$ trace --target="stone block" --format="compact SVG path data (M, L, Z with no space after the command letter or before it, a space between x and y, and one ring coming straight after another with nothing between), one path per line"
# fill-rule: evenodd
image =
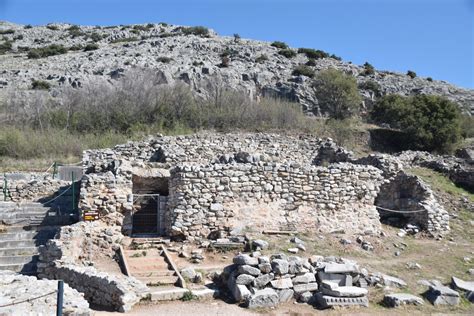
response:
M326 263L325 267L324 268L324 272L329 273L333 273L338 274L343 273L341 274L350 273L358 273L358 266L354 264L347 263L343 264L337 263Z
M384 301L383 299L384 304L385 304L390 307L398 307L402 305L422 305L424 304L423 299L417 296L411 294L405 293L395 293L391 294L388 294L384 296Z
M254 258L247 254L239 254L233 258L233 262L238 265L244 265L257 266L258 264L258 259L256 258Z
M294 285L301 284L305 284L313 282L316 282L316 279L314 274L309 272L302 275L299 275L293 278L292 280Z
M261 272L259 268L253 267L249 265L240 265L237 270L239 274L249 274L247 275L257 276L261 274Z
M325 295L321 293L316 293L314 297L315 297L315 304L320 308L328 308L334 306L359 306L368 307L369 305L368 299L366 296L360 297L353 297L349 298L345 297L336 297Z
M279 278L281 279L277 279L273 280L270 282L273 288L278 289L285 289L292 288L293 286L292 280L289 278Z
M289 264L287 260L281 259L273 259L271 262L272 269L275 274L282 275L287 274L289 270Z
M340 286L352 286L353 284L353 279L351 275L341 274L330 273L326 273L322 271L318 271L318 278L320 282L326 281L330 281L335 283L339 285Z
M266 289L256 291L254 294L246 298L246 306L251 309L256 308L268 308L277 306L279 302L279 297L278 293L274 290L270 288L264 288Z
M302 284L294 285L293 288L295 292L295 293L312 292L318 290L318 283L308 283L306 284Z
M253 286L259 289L262 288L264 288L268 283L274 279L274 277L273 273L269 273L271 274L264 274L259 276L253 280Z
M458 305L460 301L459 293L443 285L438 282L432 282L426 294L426 298L434 305Z

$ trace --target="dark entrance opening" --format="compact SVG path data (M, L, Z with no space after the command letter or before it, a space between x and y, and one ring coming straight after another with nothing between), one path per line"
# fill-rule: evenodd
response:
M164 177L144 176L132 175L133 187L133 205L132 228L132 236L159 236L164 234L164 215L166 208L169 189L168 187L169 177Z

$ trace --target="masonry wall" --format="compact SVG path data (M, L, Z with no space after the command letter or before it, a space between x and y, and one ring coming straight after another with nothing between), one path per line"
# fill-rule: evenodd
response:
M378 187L382 180L381 171L373 167L348 164L338 164L325 167L308 166L302 167L298 164L257 163L259 164L213 164L205 166L179 166L171 171L168 222L168 233L172 236L181 236L189 239L204 238L211 236L217 237L228 234L233 230L246 229L291 229L327 232L342 230L352 233L377 233L380 229L379 216L373 203L378 191Z
M62 187L66 187L70 185L70 182L52 178L51 175L43 174L24 174L21 179L8 179L6 187L7 189L7 194L6 201L18 202L23 201L37 201L46 198L50 198ZM2 176L0 182L0 194L2 194L1 198L2 202L4 198L3 191L5 183Z

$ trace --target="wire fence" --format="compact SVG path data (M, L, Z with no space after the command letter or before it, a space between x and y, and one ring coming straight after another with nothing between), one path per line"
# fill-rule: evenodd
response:
M52 294L56 294L57 293L57 289L53 291L36 297L26 299L1 305L0 304L0 308L2 308L16 305L28 302L31 302L39 299L50 295Z
M428 210L423 209L419 210L405 211L399 210L395 210L384 208L385 207L376 206L377 209L380 209L388 212L397 213L405 214L416 213L425 212Z

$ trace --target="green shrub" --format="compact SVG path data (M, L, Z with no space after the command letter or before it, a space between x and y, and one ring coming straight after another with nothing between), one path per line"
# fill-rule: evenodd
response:
M0 43L0 55L4 54L11 50L12 48L12 41L9 41L7 40L2 43Z
M49 24L45 27L51 30L59 30L58 26L51 24Z
M299 65L293 70L292 75L297 76L301 76L299 75L305 76L311 78L313 78L315 74L313 70L309 67L305 65Z
M84 51L86 51L84 52L91 51L99 49L99 45L95 43L89 43L84 47Z
M198 298L197 296L192 293L192 291L188 291L184 293L182 298L180 299L183 301L188 301L197 300Z
M82 50L85 48L81 45L74 45L68 48L70 49L67 50L73 51L77 51Z
M433 80L430 76L429 78L428 76L427 81L432 82L433 82Z
M474 118L473 116L465 115L461 115L461 132L463 137L466 138L474 138Z
M239 34L235 33L233 34L234 40L235 43L239 43L241 39L241 36Z
M305 64L305 65L310 66L316 66L316 64L317 64L315 59L309 59Z
M53 44L48 46L39 48L31 49L28 54L28 58L31 59L43 58L56 55L63 54L67 53L68 49L61 45L55 44Z
M239 52L236 50L232 48L226 47L226 48L220 55L220 57L224 57L226 56L233 57L237 56Z
M260 63L262 63L268 60L269 59L267 55L263 54L262 54L256 58L255 61L255 62Z
M103 36L100 34L96 32L93 32L93 33L89 35L89 38L94 42L98 42L103 39Z
M169 57L163 56L162 57L158 57L157 60L159 62L164 63L168 63L172 61L173 61L173 59Z
M317 50L309 48L299 48L298 51L298 53L305 54L308 58L312 59L316 59L327 58L331 56L327 53L321 50Z
M281 49L278 53L281 55L286 57L287 58L292 58L296 56L298 54L292 49Z
M377 82L372 80L368 80L359 84L359 89L372 91L376 96L381 96L381 87Z
M417 75L414 71L408 70L407 72L407 76L408 76L412 79L414 79Z
M24 36L23 34L20 34L16 36L12 39L15 41L16 40L23 40Z
M375 73L375 69L370 63L366 62L365 62L363 66L364 66L363 76L364 75L374 75Z
M221 61L221 62L218 66L221 68L226 68L230 66L230 61L231 61L229 57L227 56L222 56Z
M362 100L357 87L357 83L354 77L347 75L342 72L335 69L328 69L319 72L316 76L313 86L315 91L315 95L323 112L327 113L331 118L338 119L344 119L352 116L357 113L361 104Z
M67 30L70 36L73 38L81 36L84 36L85 34L81 29L80 27L76 25L71 25Z
M182 30L183 34L188 35L194 35L202 37L208 37L209 35L209 29L203 26L197 26L193 27L188 27L182 28Z
M134 42L140 40L136 37L125 37L127 38L122 38L111 40L110 43L121 43Z
M0 35L14 34L16 32L12 29L3 29L5 30L0 30Z
M279 41L275 41L271 43L271 46L275 47L279 49L287 49L289 48L287 44L283 42Z
M24 26L24 29L30 29L34 27L30 24L28 24Z
M393 128L399 129L406 135L409 147L413 149L444 152L449 152L461 138L460 126L461 122L458 105L451 101L443 97L427 95L419 95L408 97L397 95L387 95L378 100L371 112L371 116L374 121L378 123L387 123Z
M168 25L167 23L163 22L159 22L158 25L165 27L169 26Z
M33 80L32 83L32 89L35 90L49 90L51 87L49 83L45 81L39 80Z

